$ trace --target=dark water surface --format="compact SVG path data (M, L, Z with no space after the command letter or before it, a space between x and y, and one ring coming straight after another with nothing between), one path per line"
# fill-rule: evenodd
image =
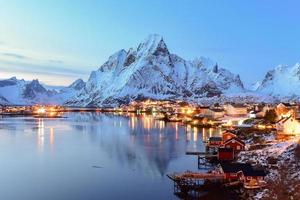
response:
M221 130L191 128L182 126L178 123L165 123L161 121L154 120L152 116L119 115L94 113L66 113L67 118L53 119L37 119L29 117L5 118L0 118L0 199L9 200L63 200L67 199L76 200L125 199L178 199L173 194L173 184L165 175L174 171L197 170L197 157L184 155L187 150L203 150L204 146L202 140L214 135L218 135Z

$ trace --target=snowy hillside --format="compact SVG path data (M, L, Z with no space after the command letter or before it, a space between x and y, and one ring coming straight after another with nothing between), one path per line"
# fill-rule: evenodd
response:
M269 71L261 83L257 88L256 92L259 93L267 95L271 95L276 97L280 99L285 98L298 98L299 100L300 94L300 64L298 63L293 66L280 65L278 66L274 69Z
M162 37L158 35L150 35L145 41L141 43L135 48L131 48L127 51L121 50L112 55L98 70L92 72L84 88L79 93L76 98L72 98L66 102L67 105L86 106L90 106L94 105L101 106L109 106L127 102L133 99L149 98L160 99L195 99L219 96L222 94L229 94L237 92L243 92L244 88L239 76L219 67L216 63L206 58L199 58L192 61L187 61L174 54L170 53Z
M0 80L0 105L12 104L17 105L40 104L61 104L68 99L76 95L76 92L84 87L85 83L80 79L76 81L68 87L64 88L59 91L47 89L37 80L29 81L22 80L18 80L16 77L12 77L12 78L4 80Z

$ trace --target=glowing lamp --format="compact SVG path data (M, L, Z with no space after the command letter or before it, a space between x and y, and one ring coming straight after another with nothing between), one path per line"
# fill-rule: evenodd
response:
M37 112L37 113L42 114L46 113L46 109L42 107L38 109Z

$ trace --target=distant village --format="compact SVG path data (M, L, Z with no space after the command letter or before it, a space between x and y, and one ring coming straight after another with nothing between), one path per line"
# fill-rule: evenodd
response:
M192 126L207 127L219 126L228 127L239 127L263 129L272 129L284 134L292 134L290 135L300 134L299 104L284 103L274 104L247 104L227 103L223 105L215 104L211 106L201 106L180 101L156 101L148 100L139 102L135 101L127 105L112 109L117 112L143 112L156 113L155 118L172 122L183 122Z
M0 115L29 115L49 117L58 117L60 113L67 112L82 112L86 111L103 112L116 112L121 113L125 112L138 113L149 113L153 114L154 118L159 120L163 120L167 122L181 122L192 126L201 127L225 127L229 128L234 127L238 127L264 129L276 130L278 133L295 135L300 134L300 117L299 115L300 105L295 103L263 104L239 104L235 103L215 104L211 106L203 106L180 101L171 101L147 100L145 101L132 101L130 104L121 106L116 108L82 108L66 107L54 105L15 106L0 106Z

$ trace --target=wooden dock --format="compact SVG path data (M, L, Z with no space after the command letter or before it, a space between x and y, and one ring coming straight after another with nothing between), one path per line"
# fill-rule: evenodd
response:
M187 150L186 155L193 155L197 156L198 165L198 169L210 169L212 166L212 161L215 159L217 159L218 155L205 152L192 151L188 151Z
M174 181L187 180L224 180L225 178L225 174L217 173L206 173L196 172L186 171L188 172L180 173L176 173L169 175L167 175L170 179Z
M167 175L167 177L171 179L174 183L174 194L175 194L185 200L187 196L191 194L195 197L197 196L200 198L202 193L204 192L213 189L220 184L225 180L225 176L224 174L216 173L207 173L197 172L187 171L183 173L176 173Z
M212 158L217 157L217 154L213 154L205 152L190 151L188 151L187 150L186 155L194 155L207 158Z

